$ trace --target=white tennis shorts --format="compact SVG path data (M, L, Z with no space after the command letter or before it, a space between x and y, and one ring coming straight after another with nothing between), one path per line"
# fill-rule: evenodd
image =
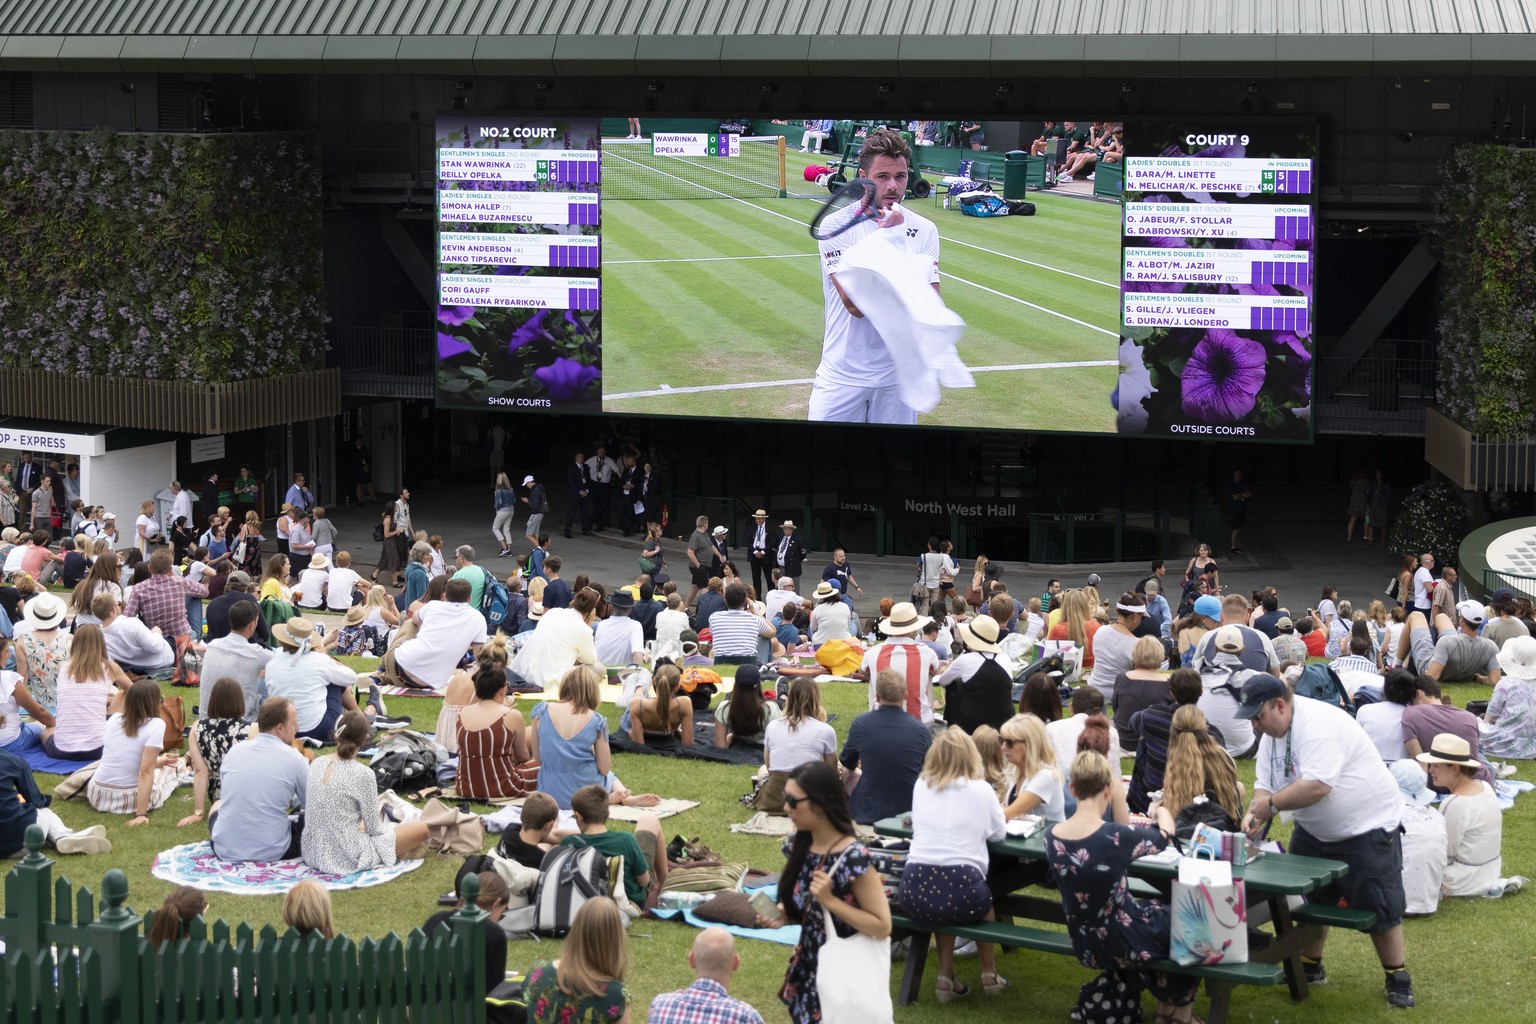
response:
M860 387L827 382L817 377L809 400L808 419L812 421L823 421L912 425L917 424L917 412L901 402L899 385L876 388Z

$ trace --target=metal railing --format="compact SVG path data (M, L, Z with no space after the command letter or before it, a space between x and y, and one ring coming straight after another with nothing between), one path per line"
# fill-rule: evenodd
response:
M1403 358L1392 356L1373 356L1356 360L1342 357L1321 357L1315 363L1314 395L1318 396L1313 406L1315 427L1318 432L1404 436L1422 436L1424 432L1424 410L1434 404L1436 362L1429 358Z
M327 363L340 372L340 385L343 394L406 399L431 399L434 395L435 354L433 350L433 332L427 329L349 326L329 328Z

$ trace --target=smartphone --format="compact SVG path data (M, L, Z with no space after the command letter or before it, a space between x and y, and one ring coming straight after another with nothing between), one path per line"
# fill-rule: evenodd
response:
M768 919L778 919L783 913L775 900L768 896L766 892L761 890L756 892L751 896L749 901L757 914Z
M453 907L457 905L459 901L457 891L451 890L439 896L437 900L438 907Z

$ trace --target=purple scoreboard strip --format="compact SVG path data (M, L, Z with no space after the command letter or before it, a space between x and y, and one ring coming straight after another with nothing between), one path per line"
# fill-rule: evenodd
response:
M1275 224L1274 235L1275 240L1289 239L1294 240L1309 240L1312 236L1311 220L1310 216L1278 216L1273 219Z
M1304 333L1308 332L1308 311L1304 308L1281 307L1283 308L1251 308L1250 313L1250 330L1282 331Z
M599 310L599 289L594 287L573 287L568 289L568 308L572 310Z
M1264 260L1251 262L1251 284L1305 286L1310 283L1309 263L1299 261L1277 262Z
M547 178L551 181L575 184L597 183L600 179L600 163L594 160L576 160L552 159L547 162Z
M549 258L548 265L552 267L598 269L600 265L600 249L595 246L576 246L553 244L549 248Z
M569 203L569 224L580 226L597 226L600 222L600 207L598 203Z
M1281 193L1303 195L1310 194L1312 172L1298 170L1276 171L1275 193Z

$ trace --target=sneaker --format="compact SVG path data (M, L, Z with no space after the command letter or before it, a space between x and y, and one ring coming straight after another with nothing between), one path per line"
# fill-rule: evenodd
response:
M377 728L386 729L402 728L409 727L412 723L412 718L386 715L381 713L375 716L373 725Z
M968 940L954 947L954 956L972 956L977 955L977 950L975 940Z
M498 552L497 557L506 557L511 556L512 552L510 548L503 548Z
M55 845L56 851L62 855L80 854L84 855L110 853L113 844L105 837L105 831L102 826L96 825L73 833L59 839Z
M1326 985L1328 981L1328 976L1322 963L1313 964L1303 961L1303 971L1307 983L1312 986Z
M301 742L305 747L313 749L320 749L325 745L322 741L314 737L302 737Z
M1506 879L1500 879L1483 894L1485 898L1496 899L1520 891L1529 883L1529 879L1524 876L1517 875Z
M1498 779L1505 779L1510 778L1517 774L1518 768L1511 763L1505 762L1497 765L1496 774Z
M1386 979L1386 998L1389 1006L1396 1008L1413 1008L1415 1004L1411 975L1405 970L1399 970L1391 973Z

